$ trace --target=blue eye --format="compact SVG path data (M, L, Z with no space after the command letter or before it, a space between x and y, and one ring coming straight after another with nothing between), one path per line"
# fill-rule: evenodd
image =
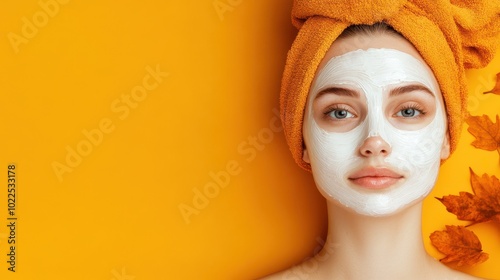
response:
M419 110L418 109L409 107L410 108L405 108L399 111L396 115L397 116L407 118L411 118L419 116L419 115L423 113Z
M352 118L355 116L347 110L343 109L335 109L329 112L328 113L329 116L335 119L339 119Z

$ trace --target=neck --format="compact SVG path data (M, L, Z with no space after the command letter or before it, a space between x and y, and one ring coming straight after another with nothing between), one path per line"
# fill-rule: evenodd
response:
M422 270L429 266L432 259L427 254L423 245L421 232L421 217L422 203L415 204L400 212L386 217L376 217L362 216L332 202L328 202L329 226L327 242L322 252L325 263L331 272L349 279L406 279L412 275L422 275Z

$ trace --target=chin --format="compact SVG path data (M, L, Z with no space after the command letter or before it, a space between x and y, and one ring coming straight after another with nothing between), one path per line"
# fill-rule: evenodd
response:
M362 216L373 217L386 217L399 214L423 202L433 188L428 188L417 196L413 197L409 196L401 196L401 191L397 191L399 187L384 190L372 191L354 191L352 188L350 192L340 191L333 191L329 188L324 188L318 185L318 189L328 202L328 204Z

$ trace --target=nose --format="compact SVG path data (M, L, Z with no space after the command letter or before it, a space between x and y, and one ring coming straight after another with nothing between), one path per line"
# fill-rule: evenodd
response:
M360 154L366 157L375 156L386 156L390 154L391 152L391 148L389 144L382 138L379 136L369 136L364 142L359 149Z

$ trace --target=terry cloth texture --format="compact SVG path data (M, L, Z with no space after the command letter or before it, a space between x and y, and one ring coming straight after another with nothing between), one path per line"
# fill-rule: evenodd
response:
M384 22L392 27L412 43L432 70L438 82L443 95L447 112L451 151L455 150L466 111L467 99L467 88L464 70L468 68L480 68L486 66L492 58L499 44L500 24L500 0L294 0L292 11L292 22L299 30L288 54L283 76L280 97L281 117L286 138L295 161L303 168L310 171L310 165L302 160L303 146L302 127L304 110L308 94L317 68L330 46L345 29L352 25L365 24L370 25L379 22Z

